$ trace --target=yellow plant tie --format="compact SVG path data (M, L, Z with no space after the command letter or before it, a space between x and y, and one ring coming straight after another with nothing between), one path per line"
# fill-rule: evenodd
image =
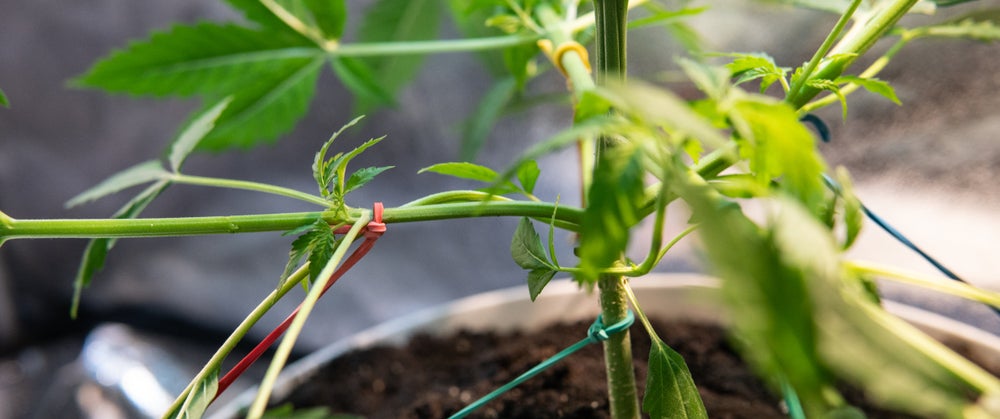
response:
M576 41L570 41L562 43L553 50L553 45L551 41L547 39L537 40L537 44L555 66L563 75L569 84L569 75L562 63L562 58L565 53L572 51L576 52L579 56L585 67L588 73L592 72L591 66L589 60L589 54L586 48Z

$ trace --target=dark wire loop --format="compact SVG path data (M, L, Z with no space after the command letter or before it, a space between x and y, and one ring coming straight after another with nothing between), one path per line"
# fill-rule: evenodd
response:
M813 114L806 114L800 118L800 121L810 123L816 130L819 135L820 139L825 143L829 143L831 139L830 131L829 127L822 119L817 116Z
M627 310L626 317L622 320L609 326L605 326L603 322L603 316L599 315L588 330L588 338L594 343L608 340L611 336L628 329L634 322L635 318L632 310Z

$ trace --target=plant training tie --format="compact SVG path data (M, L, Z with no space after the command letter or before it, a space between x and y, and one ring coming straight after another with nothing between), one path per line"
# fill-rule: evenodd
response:
M602 316L598 316L594 323L589 327L587 337L547 359L521 375L499 388L470 404L458 412L450 416L449 419L456 419L463 418L494 399L545 370L575 352L590 344L596 343L608 340L611 336L626 330L634 323L634 313L628 309L625 319L609 326L604 325Z
M373 207L373 219L368 223L363 232L364 240L331 276L327 284L321 292L321 297L344 274L371 250L375 242L386 230L386 226L383 222L383 213L384 207L381 202L374 202ZM261 342L224 376L219 381L215 399L220 395L275 342L289 327L301 308L301 303L284 321L267 335ZM334 233L343 234L342 230L336 229Z

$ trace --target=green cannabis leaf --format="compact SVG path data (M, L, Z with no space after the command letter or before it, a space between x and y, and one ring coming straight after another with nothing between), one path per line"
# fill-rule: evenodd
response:
M334 233L334 229L321 218L317 218L313 223L304 225L283 234L286 235L302 234L292 242L289 259L280 277L278 287L280 288L291 274L305 257L310 263L310 274L309 283L313 283L317 278L338 245L339 240Z
M229 103L217 120L215 129L196 145L201 150L220 150L237 147L247 148L276 138L290 130L305 113L315 93L317 79L326 62L330 62L333 71L356 96L362 110L392 102L392 95L415 75L420 63L420 56L381 57L360 59L336 56L334 52L344 31L347 13L345 0L228 0L229 4L242 12L256 28L224 23L203 23L175 26L165 31L152 33L148 39L133 43L107 56L74 81L75 85L137 95L199 97L209 104L200 112L206 112L228 97ZM437 1L379 0L367 14L358 36L362 42L395 42L434 38L439 15Z
M763 93L774 83L780 81L785 91L787 91L788 87L785 77L789 70L787 68L779 67L771 56L763 53L757 53L753 54L731 54L735 59L730 63L725 66L736 79L735 84L739 84L758 79L760 79L760 92Z
M526 217L521 219L513 237L510 248L513 260L521 267L529 271L527 282L529 287L529 295L533 302L557 272L558 267L552 262L546 254L539 235L535 230L531 220Z
M863 78L855 76L846 75L838 77L835 82L839 84L844 83L852 83L860 86L870 92L881 96L889 100L898 105L902 105L895 92L894 88L885 81L875 78Z
M343 131L357 124L362 117L358 117L343 126L328 139L314 157L313 174L322 196L330 202L331 208L343 209L346 194L363 186L369 182L376 176L393 167L374 167L364 168L347 175L347 167L350 161L386 137L371 139L347 153L338 153L327 160L326 156L330 147Z
M170 174L162 166L161 162L157 160L150 160L133 166L115 174L107 179L75 196L65 203L65 207L70 208L99 199L131 187L161 179Z
M642 402L643 410L653 418L686 419L708 419L707 413L687 365L682 356L657 337L655 337L650 348L646 392Z
M516 175L520 183L521 187L501 176L491 168L467 162L451 162L435 164L421 169L417 173L430 172L448 176L491 184L486 190L499 195L510 193L520 193L533 199L533 190L540 172L536 162L532 160L524 160L514 167L511 176Z
M1 88L0 90L0 106L7 107L9 107L9 100Z

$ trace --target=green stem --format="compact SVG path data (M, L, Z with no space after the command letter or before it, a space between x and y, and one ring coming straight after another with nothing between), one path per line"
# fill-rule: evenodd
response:
M596 81L599 86L607 85L611 80L624 81L627 73L626 62L626 43L628 0L594 0L596 31ZM614 419L639 419L640 413L629 332L625 331L612 337L604 342L605 362L609 391L610 413ZM599 297L603 318L606 323L613 323L623 320L627 315L628 307L623 276L603 274L598 277ZM615 143L611 138L601 137L596 148L596 161L600 161L608 150L614 147Z
M192 380L182 393L176 399L171 407L163 414L163 418L175 417L193 388L203 381L212 373L220 370L223 361L247 334L250 330L277 302L300 282L308 276L310 263L306 262L287 278L280 288L273 291L258 304L253 310L237 327L210 359L202 369Z
M321 197L292 189L273 185L249 181L197 176L178 174L169 175L169 180L176 183L192 185L215 187L246 190L261 192L283 196L315 204L325 208L331 207L331 203Z
M986 304L1000 309L1000 294L977 288L967 284L943 278L936 278L910 272L906 272L892 267L882 266L864 262L853 261L844 263L849 268L857 272L880 277L902 283L921 287L927 289Z
M352 223L361 215L358 209L349 211L349 219L342 219L334 211L225 216L168 218L124 219L65 219L23 220L8 217L0 219L0 240L34 238L126 238L180 236L278 231L287 231L315 221L319 216L331 224ZM384 219L385 223L401 223L436 220L498 216L527 217L547 219L555 215L560 227L575 232L582 217L582 210L563 205L556 208L555 204L529 201L489 201L438 204L384 209Z
M285 334L260 384L257 396L250 407L247 418L259 419L263 416L275 382L280 372L283 368L312 310L329 282L334 271L341 261L354 240L358 236L362 229L371 219L371 213L368 211L356 220L349 231L337 247L334 253L318 275L316 281L311 287L297 314Z
M849 30L845 34L838 44L829 51L829 55L846 54L855 54L860 56L873 46L875 42L895 26L899 19L913 7L919 0L888 0L880 3L879 8L871 12L865 20L856 24ZM810 78L817 79L835 80L854 62L850 60L831 60L820 64ZM786 97L786 101L796 109L800 108L821 92L821 89L803 85L798 91Z
M499 49L536 42L541 36L526 34L517 34L504 36L465 39L447 40L412 41L399 42L343 44L328 53L333 56L353 56L351 57L398 55L418 55L438 53L448 53L469 52Z

